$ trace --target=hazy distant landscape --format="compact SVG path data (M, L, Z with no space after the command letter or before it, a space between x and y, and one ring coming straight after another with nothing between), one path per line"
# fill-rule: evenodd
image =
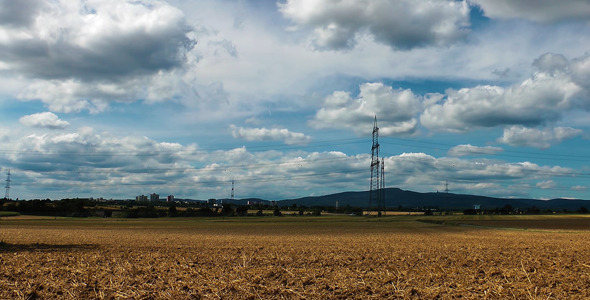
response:
M12 201L0 200L0 213L8 214L12 213L28 215L74 217L133 218L188 217L210 217L259 216L306 215L319 216L323 214L364 215L379 214L375 206L369 207L369 191L363 192L347 192L329 195L272 201L257 198L241 199L219 199L197 200L193 199L155 200L114 200L78 198L56 200L44 199ZM420 193L393 188L384 189L385 202L381 209L385 215L403 212L430 215L464 214L469 215L523 215L589 213L587 200L556 199L546 200L497 198L449 193Z

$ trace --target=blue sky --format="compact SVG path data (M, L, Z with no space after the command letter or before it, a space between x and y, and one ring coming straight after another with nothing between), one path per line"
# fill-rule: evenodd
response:
M447 180L451 192L503 197L562 198L590 199L590 157L588 153L590 120L590 4L586 1L478 0L460 1L382 0L180 1L78 1L0 1L0 165L3 177L11 169L11 199L82 197L131 198L141 194L155 193L193 199L228 198L235 179L236 198L259 197L272 200L368 189L372 124L376 114L380 129L381 153L385 160L387 186L423 192L443 190Z

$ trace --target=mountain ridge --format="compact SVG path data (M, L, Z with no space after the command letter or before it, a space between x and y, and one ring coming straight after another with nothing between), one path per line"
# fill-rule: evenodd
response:
M451 209L469 209L477 205L482 209L490 209L501 208L508 205L514 208L523 209L527 209L535 207L541 210L563 210L574 211L584 207L590 207L590 201L582 199L567 199L559 198L547 200L532 199L526 198L499 198L486 196L437 192L422 193L396 188L387 188L385 191L385 205L387 209L403 208L404 209L421 209L428 208ZM314 207L312 206L334 207L337 201L339 207L349 206L366 208L368 205L369 191L349 191L318 196L309 196L297 198L280 200L276 200L275 203L281 206L291 206L294 204L301 206ZM225 203L241 205L246 205L248 201L269 204L273 201L256 198L238 199L240 200L222 199Z

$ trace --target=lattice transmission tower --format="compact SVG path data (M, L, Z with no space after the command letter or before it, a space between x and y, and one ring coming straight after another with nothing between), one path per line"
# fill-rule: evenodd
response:
M371 167L370 190L369 197L368 214L375 210L380 217L385 208L384 201L384 160L379 160L379 153L380 147L378 139L379 134L378 133L379 129L377 123L377 118L375 115L372 137L371 160Z
M6 189L5 194L5 199L9 200L10 198L10 192L9 194L10 189L10 185L11 181L10 177L11 177L10 169L7 169L7 176L5 188Z
M235 181L232 177L232 181L231 196L231 200L234 200L234 185Z

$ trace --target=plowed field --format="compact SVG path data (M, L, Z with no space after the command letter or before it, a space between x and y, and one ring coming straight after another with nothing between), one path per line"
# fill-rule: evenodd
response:
M127 220L104 219L1 219L0 227L0 299L296 299L388 299L405 298L428 299L438 298L541 299L581 299L590 297L590 231L582 227L566 231L542 230L513 230L458 226L418 222L416 217L396 217L383 218L347 217L272 217L256 218Z

